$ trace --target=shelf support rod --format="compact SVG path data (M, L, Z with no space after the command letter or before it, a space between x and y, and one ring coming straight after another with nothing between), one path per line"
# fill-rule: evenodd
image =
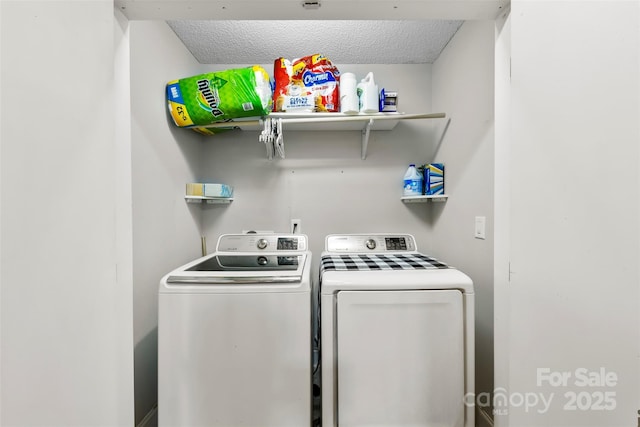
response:
M283 125L297 123L341 122L342 121L366 121L370 122L374 120L396 120L419 119L431 119L446 118L445 113L417 114L387 114L381 113L378 115L354 115L330 117L326 116L314 117L302 117L290 118L282 117L282 121ZM217 128L232 128L238 126L258 125L263 126L263 120L269 116L255 120L241 120L225 122L219 122L206 125L194 125L188 127Z
M367 153L371 127L372 126L374 121L373 119L369 119L366 126L365 127L362 131L362 137L361 158L363 160L367 159L366 158Z

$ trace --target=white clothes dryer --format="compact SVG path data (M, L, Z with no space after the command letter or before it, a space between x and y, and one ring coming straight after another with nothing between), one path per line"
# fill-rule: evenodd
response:
M290 235L230 234L220 236L215 252L178 268L161 279L159 290L158 362L158 418L160 427L286 427L310 426L311 421L311 289L310 270L311 256L306 235Z
M406 426L419 427L473 427L475 420L473 401L467 393L474 393L474 293L472 280L460 271L417 251L415 238L408 234L327 235L320 265L322 427Z

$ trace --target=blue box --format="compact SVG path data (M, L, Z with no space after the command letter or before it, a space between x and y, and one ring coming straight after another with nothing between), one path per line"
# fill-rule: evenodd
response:
M445 195L444 186L444 179L445 167L443 163L432 163L424 166L424 177L425 195Z

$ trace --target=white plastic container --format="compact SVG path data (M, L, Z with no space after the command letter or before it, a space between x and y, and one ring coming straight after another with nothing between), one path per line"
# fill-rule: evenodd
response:
M373 73L369 72L361 81L357 86L357 91L359 99L359 112L367 114L371 114L379 112L379 97L378 88L375 83Z
M422 188L423 178L416 168L414 163L410 165L405 174L404 179L404 185L403 196L418 196L422 195Z

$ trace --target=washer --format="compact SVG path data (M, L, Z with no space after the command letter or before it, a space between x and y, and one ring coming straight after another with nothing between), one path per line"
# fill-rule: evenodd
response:
M385 426L390 427L411 426L474 427L475 418L473 402L466 402L474 391L474 294L472 280L462 272L418 252L414 237L408 234L353 234L327 236L320 266L322 401L322 426L327 427Z
M158 362L158 410L160 426L256 427L309 426L311 418L311 290L310 270L311 256L306 235L292 235L228 234L220 236L214 253L191 262L169 273L161 280L159 289Z

